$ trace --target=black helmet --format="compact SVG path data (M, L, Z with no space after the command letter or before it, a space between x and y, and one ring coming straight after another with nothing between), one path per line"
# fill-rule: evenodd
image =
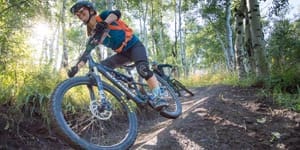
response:
M92 3L88 1L81 0L77 1L71 8L70 11L73 15L74 14L83 7L86 7L90 9L91 10L97 11L96 10L96 9L93 3Z

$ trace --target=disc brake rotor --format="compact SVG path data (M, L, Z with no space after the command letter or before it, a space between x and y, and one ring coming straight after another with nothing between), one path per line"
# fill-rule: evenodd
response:
M94 117L95 117L101 120L106 120L110 119L110 118L112 115L112 110L107 108L107 106L102 104L96 100L92 101L91 100L90 106L90 110Z

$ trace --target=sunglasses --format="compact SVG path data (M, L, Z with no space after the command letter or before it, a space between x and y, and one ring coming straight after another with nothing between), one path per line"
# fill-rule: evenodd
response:
M84 10L87 10L85 9L87 8L84 7L80 8L76 13L75 11L75 15L79 17L79 16L83 14Z

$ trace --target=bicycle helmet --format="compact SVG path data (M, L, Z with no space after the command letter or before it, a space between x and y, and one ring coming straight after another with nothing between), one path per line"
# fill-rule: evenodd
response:
M82 1L78 1L70 8L70 12L73 14L74 14L83 7L86 7L90 9L88 10L92 10L96 11L96 9L93 3L88 1L80 0Z

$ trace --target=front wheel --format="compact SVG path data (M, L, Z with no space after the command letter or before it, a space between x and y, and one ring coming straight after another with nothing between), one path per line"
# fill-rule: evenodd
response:
M157 79L159 82L161 90L161 98L165 100L169 103L169 106L165 108L163 108L160 112L161 115L167 118L175 119L176 118L180 116L182 112L182 105L178 97L174 91L166 81L162 78L159 75L155 74Z
M137 117L130 103L122 98L120 92L110 85L103 82L104 93L106 101L109 103L105 105L110 107L102 107L101 100L99 96L97 87L94 82L90 77L86 76L84 77L76 77L66 80L60 84L58 86L54 91L51 97L50 106L50 114L55 129L60 136L73 147L83 149L107 149L111 150L128 149L134 142L137 136Z

